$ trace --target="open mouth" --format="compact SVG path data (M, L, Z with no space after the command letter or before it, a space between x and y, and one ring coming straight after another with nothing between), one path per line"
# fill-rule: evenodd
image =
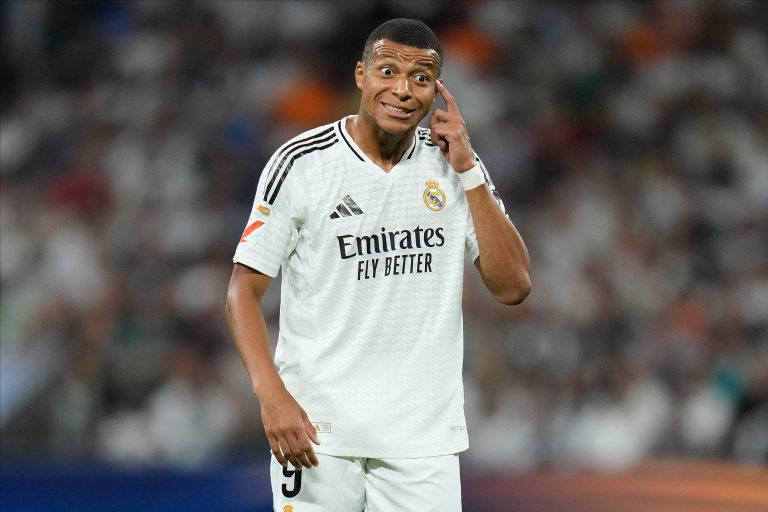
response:
M395 117L401 119L408 119L413 116L414 111L413 109L409 109L398 107L384 103L381 103L384 109L390 116Z

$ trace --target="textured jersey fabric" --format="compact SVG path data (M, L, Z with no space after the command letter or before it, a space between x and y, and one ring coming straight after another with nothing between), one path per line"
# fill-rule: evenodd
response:
M475 260L479 252L466 197L458 178L437 147L430 142L428 129L419 128L400 162L387 173L369 160L348 134L344 119L303 133L285 144L272 156L260 177L252 212L233 260L273 277L282 269L280 324L275 360L281 378L315 425L322 443L315 451L329 455L386 458L436 456L464 451L468 445L463 406L462 368L463 348L461 305L465 249Z

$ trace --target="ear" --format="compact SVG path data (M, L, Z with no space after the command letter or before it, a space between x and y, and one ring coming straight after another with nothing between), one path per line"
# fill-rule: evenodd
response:
M355 68L355 79L356 85L358 89L362 90L363 88L365 69L365 65L362 61L358 61Z

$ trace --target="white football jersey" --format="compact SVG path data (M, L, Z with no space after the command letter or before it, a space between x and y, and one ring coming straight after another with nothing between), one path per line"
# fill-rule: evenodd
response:
M386 458L434 456L460 452L468 447L464 414L462 376L463 342L461 306L465 248L474 262L479 253L466 197L457 175L423 127L416 130L413 142L400 161L387 173L371 161L348 135L344 119L300 134L277 150L261 174L251 215L233 260L273 277L283 270L279 333L275 361L285 385L309 415L323 443L315 451L329 455Z

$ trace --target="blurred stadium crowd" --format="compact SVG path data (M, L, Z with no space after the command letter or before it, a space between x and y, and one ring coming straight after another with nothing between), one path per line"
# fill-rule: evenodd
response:
M546 467L616 470L648 457L700 457L768 464L768 4L757 1L561 2L322 2L167 1L119 2L10 1L2 3L2 120L0 124L1 425L3 460L104 461L130 467L165 465L192 468L221 461L267 457L258 407L226 328L223 309L233 250L248 216L259 172L271 153L291 135L357 110L353 68L369 30L388 17L418 17L434 27L445 47L445 83L457 98L473 139L532 255L533 293L523 305L509 309L493 303L470 265L465 290L465 384L471 448L462 458L468 468L524 470ZM267 298L266 313L275 340L280 286L275 282Z

